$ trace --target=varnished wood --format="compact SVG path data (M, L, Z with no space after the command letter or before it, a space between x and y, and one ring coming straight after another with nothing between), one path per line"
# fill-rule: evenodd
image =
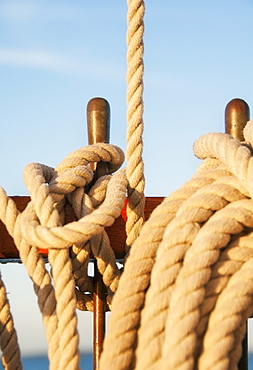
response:
M125 231L125 210L123 209L121 215L117 218L112 226L106 228L112 247L118 260L124 257L125 243L126 236ZM3 223L0 220L0 259L12 259L19 258L19 254L14 243L12 237L8 233ZM145 214L146 221L150 216L153 210L161 203L164 198L162 197L146 197ZM20 211L23 211L30 199L28 196L11 196ZM77 220L77 219L71 206L68 202L65 206L65 224Z

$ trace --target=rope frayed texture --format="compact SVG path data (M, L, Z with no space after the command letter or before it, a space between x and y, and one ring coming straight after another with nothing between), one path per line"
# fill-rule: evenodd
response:
M77 328L76 308L93 311L93 279L88 272L88 265L91 258L96 258L99 271L103 276L103 280L107 290L107 308L109 308L121 274L116 262L114 253L110 245L109 239L104 229L112 224L120 214L125 202L128 184L125 169L119 169L124 160L124 154L118 147L103 143L82 148L68 155L55 169L33 162L24 169L24 180L31 196L30 202L22 213L18 211L15 204L0 187L0 218L13 238L28 273L33 282L35 291L46 329L46 335L48 343L48 355L50 362L50 369L72 370L79 369L79 353L78 349L79 339ZM21 369L20 356L16 333L14 327L4 286L1 281L0 288L1 312L0 316L2 361L6 369ZM93 184L93 172L88 164L102 161L108 163L109 175L100 178ZM65 224L65 202L71 203L78 221ZM50 272L46 268L44 260L38 249L48 250L48 258L51 268Z
M242 350L242 342L246 328L246 321L253 313L253 179L253 121L249 121L244 130L245 143L241 143L227 134L217 133L205 135L196 141L194 148L195 155L204 160L191 180L169 196L164 201L153 213L143 227L139 236L132 247L112 305L112 313L101 359L101 370L110 369L172 369L211 369L236 369Z

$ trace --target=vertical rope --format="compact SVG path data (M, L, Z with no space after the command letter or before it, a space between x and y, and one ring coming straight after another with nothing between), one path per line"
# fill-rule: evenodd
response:
M22 368L21 360L20 355L20 351L18 343L16 331L13 324L13 319L10 310L9 302L7 296L6 289L3 282L1 278L1 273L0 276L0 332L1 336L0 341L0 345L2 353L2 364L6 369L10 369L21 370Z
M127 134L127 148L126 152L127 168L127 178L129 183L128 192L128 196L129 200L127 210L128 219L126 225L127 240L126 241L127 249L131 246L139 234L141 228L144 221L144 207L145 203L144 190L145 183L144 176L144 166L142 157L143 147L142 135L143 131L143 73L144 69L143 58L143 53L144 49L143 40L144 26L143 22L144 12L144 0L128 0L128 12L127 19L128 23L127 40L128 51L127 52L127 62L128 66L127 71L127 121L128 125Z

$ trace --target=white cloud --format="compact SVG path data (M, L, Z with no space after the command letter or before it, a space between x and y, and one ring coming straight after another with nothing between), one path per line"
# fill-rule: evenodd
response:
M32 0L20 0L6 1L6 0L1 2L0 7L0 15L10 21L25 21L38 19L61 20L72 20L83 19L82 8L68 4L62 4L56 5L49 2L44 3L40 1Z
M15 20L25 20L29 18L33 18L37 11L36 1L3 1L0 6L1 12L1 16L8 19Z
M0 51L0 64L8 65L38 68L54 70L69 71L75 68L72 61L63 58L57 55L43 51L37 50L28 51L15 49L5 49L1 48Z
M92 76L96 78L109 78L115 80L125 76L124 67L115 66L108 62L99 60L99 64L89 59L89 57L82 60L74 60L58 54L54 54L43 50L30 50L16 49L0 48L0 65L29 68L52 71L53 72L69 74L81 77L88 78Z

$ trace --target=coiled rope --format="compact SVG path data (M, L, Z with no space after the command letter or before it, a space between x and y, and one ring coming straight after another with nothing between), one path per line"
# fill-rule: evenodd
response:
M241 351L241 342L244 335L246 319L252 314L253 287L253 247L253 184L253 122L249 122L244 131L246 143L241 143L226 134L209 134L198 139L194 146L195 155L204 160L191 180L169 196L164 201L153 213L149 220L143 225L144 183L142 154L143 108L142 96L143 88L143 27L144 1L128 0L128 68L127 117L128 123L127 170L119 169L125 157L118 147L106 144L88 146L70 154L55 169L34 163L25 167L24 178L32 200L21 214L14 203L0 188L0 218L13 238L33 283L46 329L50 369L79 369L78 334L76 327L76 307L93 311L92 292L92 279L88 276L87 268L91 254L96 258L107 289L107 305L113 309L100 363L100 369L236 369ZM4 285L0 282L0 310L2 362L7 369L21 369L20 352ZM128 257L121 277L104 228L112 224L123 208L128 188L129 199L127 229L127 247ZM93 176L89 163L101 161L107 162L110 174L99 179L88 192L86 185L92 182ZM79 220L65 225L64 204L67 199L71 203ZM51 271L46 270L44 260L38 252L38 248L47 249Z
M140 235L133 245L113 301L111 318L101 360L101 369L236 369L241 353L241 344L246 328L246 319L253 314L253 269L253 249L252 245L253 217L252 185L253 163L252 153L253 147L253 121L249 121L244 131L247 144L240 143L229 135L219 133L206 135L197 140L194 146L194 153L204 161L192 179L165 199L142 228Z

